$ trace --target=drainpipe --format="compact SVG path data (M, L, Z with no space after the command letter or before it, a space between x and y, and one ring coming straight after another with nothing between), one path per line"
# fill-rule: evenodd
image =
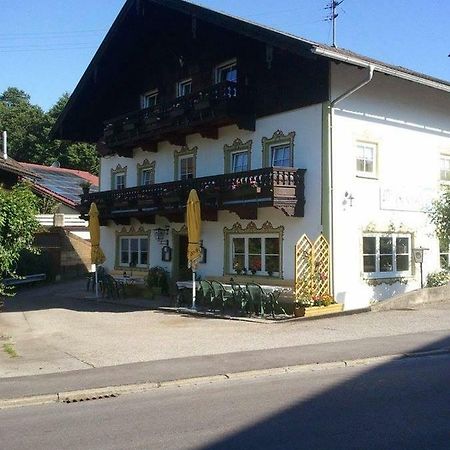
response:
M7 132L5 131L4 130L2 134L3 152L3 159L6 160L8 159L7 148Z
M329 140L328 163L328 183L330 191L329 204L329 234L330 248L333 262L334 254L334 215L333 210L334 200L333 161L333 127L334 107L340 102L346 99L372 81L374 72L374 66L370 63L367 67L368 71L366 78L353 87L349 89L330 102L328 116L329 114ZM332 261L332 265L330 273L331 277L330 281L331 287L331 292L334 293L334 265Z

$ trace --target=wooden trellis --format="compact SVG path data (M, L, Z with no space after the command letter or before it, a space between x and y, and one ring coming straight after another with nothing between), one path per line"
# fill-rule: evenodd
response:
M296 299L309 298L330 294L330 263L329 244L325 237L321 235L313 242L304 234L299 240L296 245L295 252L295 295Z

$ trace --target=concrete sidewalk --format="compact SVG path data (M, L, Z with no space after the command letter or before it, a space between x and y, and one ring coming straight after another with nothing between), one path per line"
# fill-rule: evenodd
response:
M450 334L448 330L346 341L254 351L232 353L163 360L94 369L44 375L0 379L0 408L2 401L72 391L80 391L99 388L150 383L160 383L177 380L187 380L199 377L204 377L294 366L311 365L319 365L334 362L393 355L417 354L431 351L450 352Z
M411 333L426 333L443 330L450 330L450 302L428 305L416 309L398 310L329 318L313 321L292 322L275 324L253 323L211 319L160 311L154 311L79 299L86 291L83 281L75 281L22 291L18 296L8 301L6 311L0 314L0 378L74 371L153 361L170 360L194 357L217 356L224 354L259 351L263 352L286 348L403 335ZM2 348L4 343L10 343L19 356L12 359Z

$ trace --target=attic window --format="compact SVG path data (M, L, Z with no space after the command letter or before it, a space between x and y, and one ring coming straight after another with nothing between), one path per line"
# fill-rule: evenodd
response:
M216 67L216 83L219 83L227 81L233 82L237 83L237 59L232 60L228 61L221 64Z
M153 90L145 93L141 95L141 108L143 109L150 108L154 106L158 103L158 98L159 92L157 88Z

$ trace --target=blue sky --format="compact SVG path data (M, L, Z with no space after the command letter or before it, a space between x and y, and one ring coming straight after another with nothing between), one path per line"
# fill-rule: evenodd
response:
M9 86L16 86L30 93L33 101L47 110L64 91L72 92L108 29L126 0L0 0L0 93ZM344 0L338 21L337 44L341 47L438 77L450 81L450 0ZM236 15L314 40L325 43L331 43L331 24L323 20L327 13L325 6L330 0L198 0L199 4Z

